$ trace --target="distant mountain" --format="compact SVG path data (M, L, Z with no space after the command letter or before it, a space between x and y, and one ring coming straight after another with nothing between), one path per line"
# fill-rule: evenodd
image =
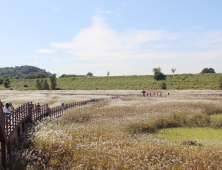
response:
M50 72L46 72L46 70L44 69L37 68L39 67L24 65L26 66L15 66L15 68L13 67L8 67L0 68L0 76L9 75L17 76L22 77L26 76L27 75L37 74L42 73L46 75L48 78L51 74Z

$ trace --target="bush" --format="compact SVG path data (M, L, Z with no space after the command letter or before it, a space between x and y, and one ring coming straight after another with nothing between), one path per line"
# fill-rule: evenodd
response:
M51 87L51 89L55 90L57 85L56 80L56 74L52 74L51 76L50 74Z
M167 86L165 82L164 81L161 85L161 88L166 90L167 88Z
M43 80L42 78L40 82L37 78L35 87L39 90L49 90L49 85L46 79Z
M93 75L93 73L89 72L85 75L88 77L92 77Z
M24 79L30 79L43 78L47 78L47 76L45 74L41 73L37 74L27 75L22 78Z
M25 83L24 87L28 87L27 83L26 85Z
M5 78L3 82L3 85L6 87L4 88L8 88L10 84L10 82L9 78Z
M153 70L152 70L154 73L154 79L157 80L165 80L166 78L166 76L161 72L161 68L159 67L157 68L153 68Z
M43 89L45 90L49 90L49 85L46 79L43 81Z
M212 68L205 68L200 72L203 73L216 73L214 69Z
M0 85L3 84L3 80L4 79L0 78Z

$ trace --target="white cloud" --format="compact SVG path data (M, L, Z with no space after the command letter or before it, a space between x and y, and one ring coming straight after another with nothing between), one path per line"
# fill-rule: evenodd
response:
M40 57L38 56L33 56L29 55L29 56L26 57L29 58L35 58L35 59Z
M52 49L39 49L35 51L38 53L52 54L56 52Z
M60 7L52 7L52 9L56 12L62 8Z
M146 52L153 49L148 49L144 50L141 45L156 41L176 39L177 37L168 33L163 30L146 30L130 29L122 33L108 27L104 22L104 17L98 14L92 17L93 23L89 28L82 29L77 35L73 37L73 41L64 43L51 43L51 46L55 48L61 48L66 52L73 55L75 59L80 60L85 60L95 62L103 62L117 60L135 59L140 58L145 58L149 59L155 57L154 55ZM164 58L168 56L165 54Z
M60 64L59 66L61 70L66 70L67 72L74 73L71 71L79 71L85 74L88 69L94 70L97 75L107 74L105 70L110 70L114 75L147 74L152 74L151 68L160 66L169 71L177 65L182 68L186 60L187 65L184 68L182 73L186 72L185 69L189 65L194 68L196 64L198 69L202 67L199 61L205 61L206 66L211 61L222 57L222 35L218 32L201 32L198 26L193 27L179 33L170 33L165 30L149 30L129 29L121 32L111 28L108 24L105 23L105 18L100 15L107 12L98 9L97 12L92 18L92 25L79 31L73 38L72 42L54 42L50 44L55 49L59 48L70 56L69 57L57 58L52 61L59 63L70 63L68 64ZM190 72L194 72L197 70L193 69L189 69ZM144 71L150 66L150 71ZM173 59L181 59L181 61L175 60ZM72 64L77 62L82 64ZM178 74L180 69L178 67Z
M124 3L120 5L124 7L129 5L127 4L129 3Z
M211 47L215 48L220 47L221 49L222 45L222 37L221 33L220 33L217 31L212 31L208 32L202 33L197 34L197 35L194 39L191 45L195 47L206 48L211 48Z
M107 11L99 9L97 9L95 10L97 14L109 14L113 11Z

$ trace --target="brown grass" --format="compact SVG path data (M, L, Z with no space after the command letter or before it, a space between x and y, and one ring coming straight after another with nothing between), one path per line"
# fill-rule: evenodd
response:
M105 101L79 109L68 110L60 119L46 119L40 122L35 126L34 131L30 131L28 137L22 145L15 150L14 164L10 167L17 169L18 165L23 164L28 169L167 169L222 169L222 152L220 144L213 149L205 145L202 147L180 145L181 141L177 143L167 143L151 134L162 128L175 127L209 127L220 128L222 124L222 120L211 118L209 115L222 113L222 107L219 101L215 100L202 100L196 97L172 97L160 98L156 97L150 98L125 98L109 101Z

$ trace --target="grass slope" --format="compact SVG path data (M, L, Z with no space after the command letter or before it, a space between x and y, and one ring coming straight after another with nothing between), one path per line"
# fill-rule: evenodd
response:
M57 78L57 88L65 90L111 90L115 89L126 90L132 90L155 89L162 89L162 84L164 81L167 85L167 89L205 89L218 90L218 79L222 76L221 72L216 74L183 74L167 75L165 80L158 81L154 80L152 75L136 76L121 76L99 77L86 77L64 78ZM15 90L36 90L34 88L36 80L30 79L24 80L26 79L12 79L11 82L11 88ZM0 90L4 90L3 85L0 85ZM28 88L24 87L25 84L27 84ZM49 83L49 78L48 81Z

